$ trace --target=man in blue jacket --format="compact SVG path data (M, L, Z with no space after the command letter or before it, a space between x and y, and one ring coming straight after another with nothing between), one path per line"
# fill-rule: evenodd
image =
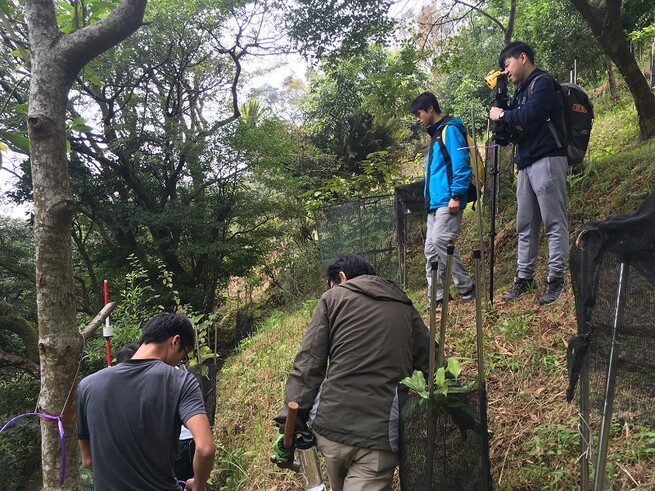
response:
M431 141L425 165L425 183L424 192L427 215L427 229L424 253L426 258L426 274L428 289L428 303L431 298L431 263L435 261L439 262L439 269L436 302L440 303L444 296L445 267L447 255L446 248L450 242L455 243L460 230L463 212L467 204L467 193L470 186L472 174L465 135L466 131L461 120L443 116L436 96L430 92L423 92L411 102L410 112L415 115L417 123L423 127L431 137ZM455 248L452 267L452 279L464 302L472 301L475 297L475 285L467 273L461 261L459 254Z
M526 43L514 42L504 48L499 57L499 65L510 81L518 87L508 110L492 106L489 115L490 119L512 126L519 131L515 161L518 168L516 225L518 236L517 276L510 291L501 297L505 301L513 300L535 288L534 276L542 222L547 236L549 256L548 266L549 270L545 290L539 299L541 305L551 303L558 299L565 285L563 275L565 270L568 250L568 232L566 190L566 176L568 168L565 146L558 145L554 132L559 132L561 141L564 129L555 126L560 126L562 108L554 80L544 71L535 67L533 50Z

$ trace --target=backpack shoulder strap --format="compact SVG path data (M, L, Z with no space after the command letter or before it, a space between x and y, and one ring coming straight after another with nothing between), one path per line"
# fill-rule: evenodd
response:
M533 92L535 83L538 79L543 77L547 77L551 79L555 87L556 92L557 91L561 90L561 86L560 85L554 77L549 73L548 72L544 72L539 74L533 79L528 88L528 95L531 96Z
M561 87L557 81L549 73L545 72L537 75L530 84L528 88L528 97L532 96L535 84L538 79L545 76L550 78L554 82L556 92L561 91ZM550 118L547 121L548 127L553 137L558 148L562 148L563 146L562 142L553 123ZM563 103L562 105L562 111L566 110L565 109Z
M436 143L438 144L445 163L449 190L453 180L453 175L452 162L451 157L445 145L444 139L446 130L449 125L447 124L442 127L441 133L436 139Z
M447 116L445 119L445 125L442 121L443 126L439 137L437 137L437 142L444 159L449 187L452 185L453 177L452 159L447 149L445 144L445 140L446 130L449 126L457 128L462 134L466 144L466 132L460 125L447 123L454 118Z

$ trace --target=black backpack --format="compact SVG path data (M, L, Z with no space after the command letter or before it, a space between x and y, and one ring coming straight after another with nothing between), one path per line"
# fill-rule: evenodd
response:
M579 166L583 161L588 145L594 117L593 106L584 90L576 84L568 83L558 83L550 74L544 74L551 77L555 84L556 91L560 96L562 104L562 120L560 126L564 131L563 138L560 138L553 122L549 120L548 125L557 145L561 149L566 143L567 151L567 159L570 166ZM536 80L543 75L539 75L534 78L529 87L528 94L532 95L533 88Z

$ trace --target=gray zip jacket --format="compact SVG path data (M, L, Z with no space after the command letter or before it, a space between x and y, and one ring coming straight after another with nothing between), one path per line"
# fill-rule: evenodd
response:
M330 440L359 447L398 451L398 406L397 387L400 381L417 369L428 373L429 333L418 312L406 294L390 281L377 276L364 275L349 280L325 292L320 299L303 339L286 383L285 402L298 401L300 419L304 422L311 418L314 431ZM282 427L287 416L284 408L274 420Z

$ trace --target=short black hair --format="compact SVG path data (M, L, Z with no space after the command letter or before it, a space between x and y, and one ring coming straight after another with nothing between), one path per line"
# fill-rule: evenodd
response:
M534 64L535 55L533 49L527 44L523 42L517 41L509 44L502 50L499 56L499 65L502 71L505 69L505 61L510 57L514 58L518 58L521 54L521 53L525 53L530 62Z
M139 343L128 343L121 348L118 352L116 356L116 362L119 363L123 362L132 358L135 352L139 349L140 345Z
M157 344L162 343L175 335L179 335L185 348L193 348L195 341L195 335L193 327L188 318L181 314L169 313L159 313L145 323L142 330L142 334L140 342L142 344L153 343Z
M426 111L431 107L434 109L435 113L440 114L441 110L438 101L436 97L432 92L427 91L422 93L413 100L410 106L410 110L411 114L417 115L420 109Z
M339 272L343 272L349 280L362 275L376 275L374 268L362 256L354 254L348 254L339 258L327 268L328 289L333 284L339 284L341 281L339 277Z

